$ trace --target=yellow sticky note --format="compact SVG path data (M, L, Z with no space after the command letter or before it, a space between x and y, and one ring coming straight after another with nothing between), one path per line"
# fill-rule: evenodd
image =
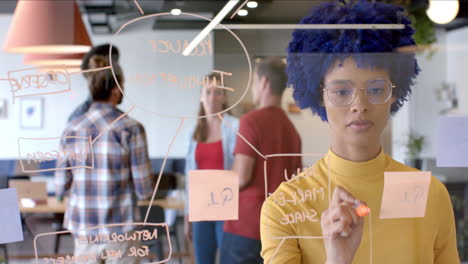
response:
M431 172L384 172L384 186L380 216L381 219L398 218L410 218L425 217L426 206L428 197L429 188L431 181Z
M239 192L239 180L238 176L234 171L222 170L194 170L189 172L189 221L213 221L236 220L238 219Z

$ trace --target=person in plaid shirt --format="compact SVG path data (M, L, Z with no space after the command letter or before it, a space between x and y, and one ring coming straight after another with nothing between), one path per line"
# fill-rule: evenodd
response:
M75 256L94 254L98 256L110 249L128 252L131 247L139 244L135 241L127 241L116 243L101 243L93 244L83 243L88 236L131 233L135 226L129 225L93 228L103 225L125 223L133 223L141 220L137 210L135 198L146 199L151 196L155 181L152 176L150 162L147 149L147 141L144 127L138 122L127 116L117 120L123 113L115 107L121 103L123 95L118 88L110 70L90 72L88 82L93 102L87 113L69 123L63 134L61 144L61 153L65 153L57 162L57 168L76 167L80 168L56 171L55 176L57 197L62 197L69 191L68 205L64 218L64 227L73 232L75 239ZM90 58L90 68L101 68L109 65L109 61L107 56L96 55ZM118 81L122 85L123 75L119 65L114 64L114 70ZM126 259L128 254L124 253L124 257L116 261L120 263L139 263L136 258ZM74 137L82 137L89 138L92 142L92 154L89 148L89 141ZM94 163L94 168L81 168Z

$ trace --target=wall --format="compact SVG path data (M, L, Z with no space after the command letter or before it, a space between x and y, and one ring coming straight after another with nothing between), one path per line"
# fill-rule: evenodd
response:
M450 83L454 83L456 85L459 101L460 108L459 106L458 112L462 114L468 114L468 91L467 87L468 81L468 75L466 74L466 70L468 67L468 26L457 30L451 31L446 34L447 50L447 79Z
M417 58L422 70L413 91L413 95L410 104L410 129L425 136L427 143L424 148L421 155L424 158L431 157L435 157L436 135L436 130L441 106L437 99L436 90L440 88L446 79L447 73L447 53L443 48L429 57L425 54L418 55ZM437 31L438 44L447 44L445 31Z
M161 31L155 32L151 29L152 21L146 20L128 30L124 30L122 35L114 38L110 35L91 36L95 45L112 41L121 51L121 62L125 75L124 89L137 103L137 108L129 115L144 124L148 137L150 157L163 157L165 154L181 120L165 118L156 115L152 115L138 107L148 107L157 112L183 114L194 116L197 112L199 91L195 89L178 90L173 87L159 83L144 85L135 81L135 73L142 72L160 73L169 71L178 74L185 72L203 76L213 68L213 56L192 57L181 64L183 59L175 54L157 54L151 49L150 40L161 39L174 42L181 39L192 39L199 31ZM74 108L88 96L87 85L81 75L73 75L72 80L72 91L68 93L44 96L44 124L42 129L34 130L21 129L19 122L19 103L12 104L11 94L8 82L1 80L0 98L8 99L8 119L0 119L0 130L2 130L0 159L16 159L18 155L18 148L17 143L18 137L28 137L39 138L60 136L65 126L67 118ZM22 55L0 52L0 78L6 78L9 70L30 68L22 63ZM187 119L179 137L174 144L170 157L185 157L185 139L187 131L194 123L194 119ZM0 42L3 43L9 27L12 15L0 15ZM134 104L126 97L120 108L126 112ZM164 56L164 63L159 63Z
M413 89L413 93L406 105L393 119L394 124L393 129L394 136L393 140L394 158L403 162L406 157L406 149L404 145L410 130L426 137L426 144L421 154L422 158L435 159L436 153L436 145L438 120L441 116L440 112L444 106L437 98L437 90L441 88L443 82L456 85L459 104L458 108L450 114L462 114L466 115L468 112L468 92L466 85L468 78L465 72L468 65L468 27L448 32L442 30L437 30L437 50L430 58L427 53L419 54L417 57L419 65L422 70ZM447 179L451 180L449 173Z
M421 71L412 89L412 93L408 101L405 105L393 118L393 126L392 131L394 136L392 140L394 152L393 158L403 163L407 156L406 144L409 133L412 131L417 134L425 136L426 143L421 154L422 158L435 158L436 134L437 124L441 108L441 104L437 101L436 90L440 88L443 82L446 81L448 60L446 49L440 49L429 56L427 52L419 54L416 57ZM445 31L441 30L436 30L437 41L436 45L445 47L448 42Z

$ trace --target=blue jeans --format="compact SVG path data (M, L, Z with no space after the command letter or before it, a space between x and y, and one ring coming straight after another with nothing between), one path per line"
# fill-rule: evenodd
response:
M192 222L193 247L194 245L195 264L215 264L216 252L217 248L221 248L222 243L223 239L223 229L224 221L204 221L200 222Z
M225 232L223 239L223 244L221 250L221 264L262 264L263 260L260 254L261 250L261 241L237 235L231 233Z

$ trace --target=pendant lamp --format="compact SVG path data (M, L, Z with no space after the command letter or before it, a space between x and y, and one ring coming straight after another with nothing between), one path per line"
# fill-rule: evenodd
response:
M91 48L92 44L90 38L83 22L79 8L74 0L61 1L53 0L43 0L39 1L23 0L19 0L15 10L14 14L4 46L4 51L14 53L40 53L44 54L55 53L86 53Z

